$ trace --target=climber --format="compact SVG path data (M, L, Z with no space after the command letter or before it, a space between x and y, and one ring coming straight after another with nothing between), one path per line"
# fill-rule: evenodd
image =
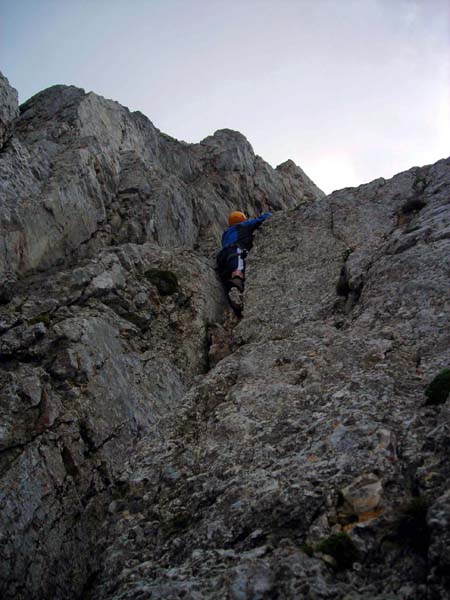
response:
M273 214L269 212L265 213L256 218L248 220L243 212L235 211L230 214L228 220L229 226L224 232L222 236L222 248L217 257L218 272L228 292L233 286L242 292L244 288L245 258L252 246L253 238L253 232L268 218Z

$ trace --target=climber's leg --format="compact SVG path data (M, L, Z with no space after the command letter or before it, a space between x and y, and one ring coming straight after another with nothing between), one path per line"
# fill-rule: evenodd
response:
M241 249L237 247L236 254L233 258L233 269L231 273L230 281L231 287L236 287L242 293L244 289L244 272L245 266L244 261L242 255L243 254Z

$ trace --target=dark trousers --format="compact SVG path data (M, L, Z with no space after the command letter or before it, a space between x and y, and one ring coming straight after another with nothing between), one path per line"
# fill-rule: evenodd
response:
M229 246L222 249L217 256L217 264L219 276L226 287L230 288L230 278L233 271L238 270L244 271L245 266L244 259L247 252L236 246Z

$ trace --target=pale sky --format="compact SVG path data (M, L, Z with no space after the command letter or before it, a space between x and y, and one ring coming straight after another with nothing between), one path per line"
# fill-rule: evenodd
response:
M44 88L60 83L77 85L145 113L159 129L183 141L197 142L221 128L237 129L247 137L256 152L274 167L290 157L326 192L391 175L414 166L427 164L450 155L450 0L128 0L0 0L0 69L18 91L21 103Z

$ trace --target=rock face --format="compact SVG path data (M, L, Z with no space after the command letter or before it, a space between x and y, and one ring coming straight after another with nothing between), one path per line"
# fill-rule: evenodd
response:
M0 230L3 242L0 248L0 275L13 277L91 255L103 246L133 243L156 242L163 247L182 246L212 251L226 222L226 213L239 206L253 213L269 208L278 209L324 195L298 167L274 170L255 154L244 136L231 130L222 130L194 145L179 142L160 132L141 113L133 113L116 103L74 87L55 86L39 94L20 107L20 117L14 122L14 136L2 157L0 174L1 188Z
M224 129L196 145L183 144L159 132L143 114L131 113L120 105L73 87L57 86L40 93L17 110L17 95L3 76L0 80L3 149L0 155L0 468L1 478L0 587L3 598L63 598L79 596L99 566L95 540L125 461L142 435L158 440L163 435L159 422L178 410L179 402L195 380L209 369L209 328L231 318L212 258L229 210L240 208L252 215L261 210L284 208L324 196L298 167L275 170L254 154L250 145L240 133Z
M10 86L8 81L0 71L0 149L1 149L8 136L9 125L18 114L18 95L16 90Z
M249 259L243 318L234 331L235 349L182 398L177 416L164 421L164 438L160 446L144 437L123 475L99 547L104 549L104 562L89 598L138 598L375 598L434 599L450 597L448 574L449 501L449 403L426 407L424 392L427 383L450 362L450 290L448 284L450 248L450 159L354 189L341 190L318 202L273 217L260 232Z
M325 197L291 160L271 170L238 132L223 130L193 146L175 141L158 131L144 116L76 88L56 86L30 100L8 127L8 140L0 155L1 270L0 355L0 512L0 588L4 598L229 599L449 599L449 399L427 404L424 391L450 363L450 159ZM270 208L278 212L258 230L248 262L243 318L238 322L228 307L211 259L228 211L239 207L252 214Z

